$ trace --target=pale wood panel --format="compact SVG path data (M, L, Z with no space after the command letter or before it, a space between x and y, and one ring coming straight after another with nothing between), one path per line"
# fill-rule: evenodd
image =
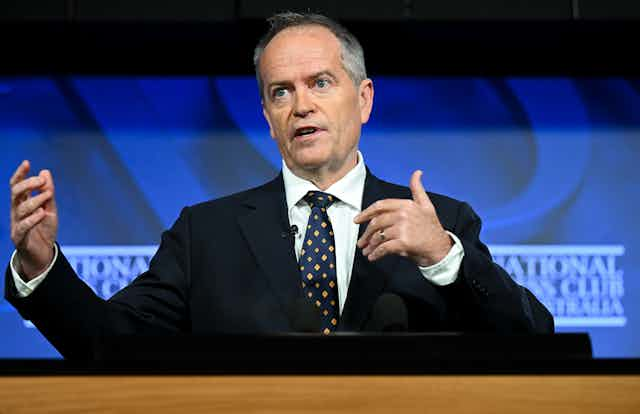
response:
M494 413L498 412L546 414L553 413L640 413L640 376L145 376L72 376L68 377L0 377L0 414L43 413L154 413L207 413L216 412L239 413L377 413L383 412L422 413L428 412L465 413Z

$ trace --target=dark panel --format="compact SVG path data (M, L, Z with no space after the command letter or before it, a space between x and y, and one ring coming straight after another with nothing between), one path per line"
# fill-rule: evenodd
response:
M227 20L234 18L235 0L182 0L178 1L166 0L131 0L120 2L109 0L77 0L76 14L78 19L102 20L113 19L171 20L197 20L201 21L216 20Z
M5 19L51 19L56 20L65 19L67 12L66 8L68 0L40 0L36 1L4 0L0 2L0 20Z
M640 18L640 3L636 0L577 0L577 14L579 18L590 19L636 19Z
M323 1L301 0L274 0L270 1L258 0L239 0L238 17L243 18L266 18L277 12L287 11L308 12L308 11L322 13L337 19L370 20L400 19L408 16L408 7L409 1L395 0L391 1L371 0L327 0Z
M412 0L412 16L419 19L568 19L572 18L572 0L481 0L452 0L448 1L434 0Z
M634 50L636 38L640 38L640 26L631 21L511 21L425 22L409 21L347 21L346 25L362 42L367 58L367 68L372 75L497 76L534 75L639 76L640 64L629 57L630 50ZM0 24L0 39L13 39L4 43L0 74L49 74L56 73L99 74L253 74L252 51L265 26L264 20L242 20L211 23L161 22L97 22L73 24L11 23Z

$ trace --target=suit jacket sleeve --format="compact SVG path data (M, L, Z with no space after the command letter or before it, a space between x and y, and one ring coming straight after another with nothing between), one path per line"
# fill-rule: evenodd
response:
M453 232L459 236L465 252L457 279L453 284L440 289L447 302L449 319L455 328L466 331L485 331L509 333L553 333L554 329L553 317L549 312L528 289L517 284L503 269L493 262L489 250L479 239L481 220L467 203L460 203Z
M189 250L189 210L185 208L172 228L163 234L160 247L151 262L149 270L139 276L129 285L106 301L96 295L77 275L63 254L59 254L57 261L45 279L32 294L25 298L19 298L11 275L11 270L7 268L5 280L5 296L25 320L31 320L40 331L65 358L82 359L92 358L94 342L104 335L140 334L184 331L188 329L188 312L187 299L189 284L188 277L190 269Z

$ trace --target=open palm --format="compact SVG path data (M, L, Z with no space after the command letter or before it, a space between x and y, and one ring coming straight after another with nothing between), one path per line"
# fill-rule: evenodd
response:
M29 280L35 277L44 270L51 263L53 254L52 248L57 236L58 218L52 174L47 170L40 171L37 176L27 177L30 167L29 161L23 161L10 180L11 194L11 238L18 252L22 277ZM32 195L33 191L38 194Z

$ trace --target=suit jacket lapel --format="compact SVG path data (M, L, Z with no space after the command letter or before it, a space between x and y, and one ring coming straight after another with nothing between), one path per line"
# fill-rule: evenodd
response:
M281 305L284 313L288 315L292 304L296 298L302 297L302 291L300 287L300 279L294 251L294 238L288 235L289 224L282 173L278 177L252 193L245 199L243 204L248 209L247 213L239 216L238 221L247 242L259 265L264 272L274 293Z
M388 283L388 278L393 275L398 263L399 256L387 256L375 262L371 262L362 255L361 249L356 247L353 268L346 301L341 318L339 330L350 331L362 330L371 310L377 299L384 291ZM367 170L362 205L362 211L376 201L389 197L380 186L380 181ZM367 226L361 225L359 229L359 238L363 233Z

